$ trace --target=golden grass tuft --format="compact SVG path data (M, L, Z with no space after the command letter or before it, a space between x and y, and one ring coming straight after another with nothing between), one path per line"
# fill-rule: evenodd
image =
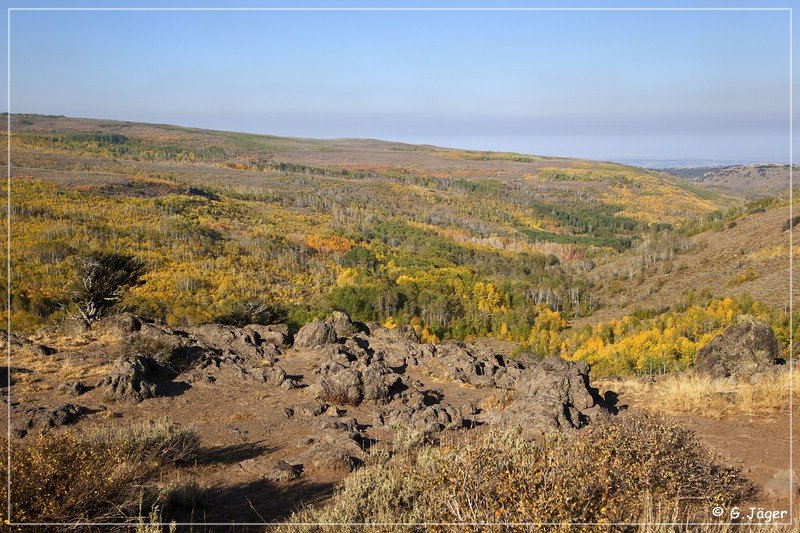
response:
M800 402L800 369L794 368L791 373L788 367L775 372L762 374L755 383L745 382L736 383L730 380L711 377L693 372L665 375L652 382L647 382L641 379L630 379L622 381L604 381L598 382L601 388L615 390L624 397L623 403L629 403L646 410L672 415L695 415L707 418L722 419L744 415L749 416L781 415L788 412L789 402L790 384L793 384L794 402Z

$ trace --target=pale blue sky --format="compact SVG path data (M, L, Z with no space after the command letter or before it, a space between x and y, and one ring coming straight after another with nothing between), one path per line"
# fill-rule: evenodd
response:
M788 157L788 12L766 12L181 12L13 11L12 16L12 111L133 120L305 137L367 137L459 147L610 159L621 158L784 160ZM10 3L18 6L121 5L108 3ZM227 5L222 2L157 4L174 6Z

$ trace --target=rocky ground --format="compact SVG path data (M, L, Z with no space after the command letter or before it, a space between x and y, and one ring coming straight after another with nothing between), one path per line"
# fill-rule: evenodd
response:
M435 442L443 433L464 437L494 427L519 427L531 439L549 429L571 431L618 412L625 400L610 392L602 394L590 385L588 365L555 359L510 358L488 345L453 342L422 344L411 327L389 328L355 322L336 312L326 320L309 323L292 337L286 325L233 327L212 324L175 330L125 314L113 316L87 330L77 327L46 331L32 338L12 337L12 375L5 375L6 401L11 401L12 438L24 441L40 431L127 425L167 418L198 430L203 448L200 461L173 474L180 479L193 479L209 490L206 505L184 520L257 522L281 519L299 507L324 500L345 475L363 463L369 448L386 446L413 433ZM788 423L765 423L713 426L697 420L687 420L706 443L746 470L761 458L754 473L763 487L762 501L782 502L787 496L780 491L780 472L788 473ZM759 324L741 320L703 355L709 372L736 373L744 380L776 362L772 340ZM759 458L752 453L769 434ZM741 348L731 357L731 346Z
M532 435L550 428L575 429L614 409L589 384L587 365L556 360L522 363L482 347L455 342L422 345L412 328L387 329L376 324L353 323L344 314L334 313L328 320L309 323L291 339L287 326L248 326L240 328L212 324L178 330L156 325L124 313L68 337L61 331L46 333L32 341L13 337L12 434L22 440L39 431L57 431L60 427L131 424L167 417L181 424L194 426L200 433L207 459L181 475L192 476L213 490L203 520L267 520L280 518L301 504L324 498L344 475L361 465L369 448L389 444L399 432L420 434L433 441L443 431L472 431L482 427L518 425Z

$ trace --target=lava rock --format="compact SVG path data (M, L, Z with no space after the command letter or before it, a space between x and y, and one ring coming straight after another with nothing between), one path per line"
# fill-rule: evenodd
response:
M500 420L500 425L520 427L526 437L535 437L549 430L565 430L581 428L590 421L590 417L604 409L603 401L597 390L591 387L589 381L589 365L584 362L568 362L556 357L552 357L543 361L531 364L519 380L515 393L515 399L503 410Z
M780 347L771 326L749 315L742 315L737 318L736 322L716 337L707 345L699 350L696 358L695 371L718 378L731 378L735 380L755 380L760 373L775 368L780 356Z
M98 387L105 387L107 395L114 400L127 401L138 403L156 395L156 384L160 371L160 366L151 359L138 355L128 355L120 358L115 362L111 374L98 383Z

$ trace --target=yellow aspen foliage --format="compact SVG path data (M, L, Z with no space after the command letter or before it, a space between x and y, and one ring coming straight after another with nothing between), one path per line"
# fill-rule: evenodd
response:
M476 282L473 288L473 295L476 300L478 310L488 314L505 311L504 296L500 291L498 291L492 283Z
M352 241L343 237L335 235L330 235L322 236L321 235L305 235L305 243L310 248L321 253L340 253L348 251L353 245Z
M440 341L439 337L435 334L431 332L426 326L421 330L420 336L421 342L426 343L436 343Z
M582 360L592 364L594 374L607 375L621 375L663 373L679 370L694 364L697 352L734 322L736 317L747 312L770 324L786 350L788 343L788 316L771 311L764 305L746 298L736 299L727 297L722 299L712 299L704 305L694 304L677 311L670 311L649 319L641 320L633 316L627 316L620 320L613 320L565 335L561 343L562 356L570 360Z
M507 323L505 322L504 321L501 325L498 337L501 339L506 339L508 336L509 329Z
M356 285L358 278L358 271L353 268L346 268L341 271L337 278L336 283L338 287L352 286Z

